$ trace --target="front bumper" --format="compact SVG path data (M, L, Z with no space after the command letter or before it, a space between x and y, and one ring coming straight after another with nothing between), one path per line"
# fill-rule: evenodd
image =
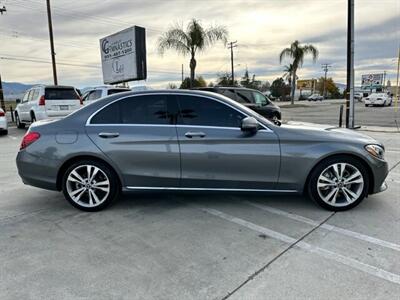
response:
M389 172L388 165L387 161L374 159L375 161L373 166L372 167L373 180L373 184L370 189L369 193L372 194L378 193L386 190L387 189L387 185L385 181L386 178Z

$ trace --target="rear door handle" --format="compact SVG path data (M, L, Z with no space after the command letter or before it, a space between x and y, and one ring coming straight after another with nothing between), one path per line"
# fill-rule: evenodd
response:
M201 138L203 138L207 135L203 132L192 132L188 131L190 132L185 133L185 137L190 138L196 137Z
M100 136L98 137L105 138L115 138L119 136L119 133L115 132L102 132L98 134Z

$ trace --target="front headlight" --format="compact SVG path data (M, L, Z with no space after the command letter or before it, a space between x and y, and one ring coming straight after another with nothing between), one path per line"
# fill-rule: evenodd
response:
M380 159L384 159L384 152L385 152L383 147L375 144L370 144L365 146L366 151L373 156Z

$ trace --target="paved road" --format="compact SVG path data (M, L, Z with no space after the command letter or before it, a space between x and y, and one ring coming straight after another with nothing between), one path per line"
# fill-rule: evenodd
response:
M207 194L134 194L125 196L107 210L97 213L85 213L72 208L60 194L23 185L18 177L14 160L23 131L11 127L10 135L0 137L0 299L224 299L337 299L395 299L400 293L400 145L399 134L370 133L386 143L388 160L392 169L388 178L389 188L386 192L371 196L355 209L341 213L333 213L320 209L307 198L281 195Z
M345 103L343 100L328 100L320 102L312 102L306 101L296 102L296 104L307 106L305 107L289 107L287 103L283 103L277 102L277 105L282 105L282 113L284 121L298 121L318 123L323 124L338 125L340 105ZM370 126L400 127L400 107L396 113L395 111L394 105L390 107L365 107L363 103L357 102L355 106L355 125ZM344 112L343 119L345 116Z

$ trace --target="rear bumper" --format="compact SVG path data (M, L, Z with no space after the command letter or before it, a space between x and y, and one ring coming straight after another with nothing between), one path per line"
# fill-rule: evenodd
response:
M18 153L16 160L17 167L19 175L24 183L25 184L49 190L57 190L57 179L58 161L45 159L33 155L23 150Z
M8 128L7 120L5 118L1 118L0 121L0 131L3 130L7 130Z

